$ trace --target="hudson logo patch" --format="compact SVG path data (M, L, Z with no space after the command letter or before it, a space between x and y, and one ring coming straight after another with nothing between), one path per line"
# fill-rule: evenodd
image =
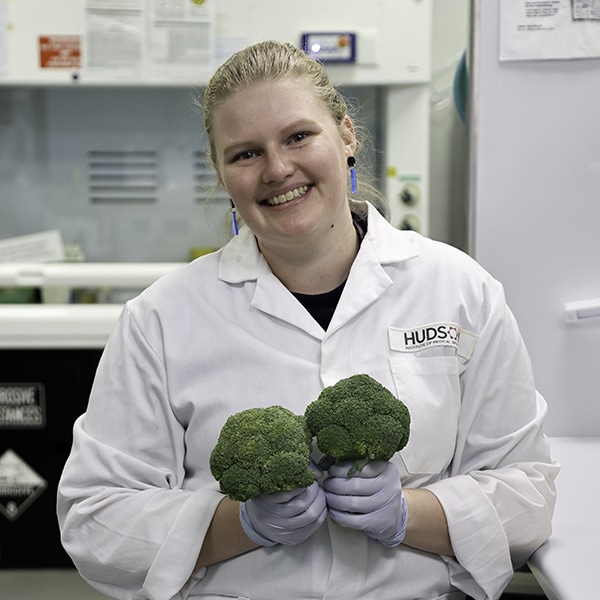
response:
M389 328L390 348L395 351L406 352L416 352L437 346L453 347L458 355L469 359L478 337L473 333L463 330L454 323L435 323L409 329Z

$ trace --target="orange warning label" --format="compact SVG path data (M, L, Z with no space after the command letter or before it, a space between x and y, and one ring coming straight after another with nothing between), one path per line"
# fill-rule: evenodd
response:
M79 68L81 55L81 40L79 35L53 35L49 36L39 36L40 63L40 68Z

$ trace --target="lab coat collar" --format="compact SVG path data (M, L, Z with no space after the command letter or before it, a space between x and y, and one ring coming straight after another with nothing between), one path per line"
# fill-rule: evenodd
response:
M411 241L412 234L401 233L391 225L369 203L368 230L352 267L341 300L326 334L332 333L377 299L393 282L385 270L384 265L403 262L417 256L416 250ZM223 249L219 274L221 280L234 284L256 281L256 288L252 301L254 307L303 329L309 334L322 339L325 335L322 329L306 311L298 309L299 303L270 270L267 262L259 251L254 235L247 227L243 227L238 235Z
M404 262L417 256L418 254L416 248L412 242L414 233L406 232L401 233L386 220L373 205L367 202L368 210L368 226L365 238L372 249L374 255L381 265Z
M372 258L381 265L403 262L417 256L417 251L413 244L409 233L401 234L368 202L368 229L357 259L365 248L369 248ZM254 235L248 227L244 226L240 231L223 249L220 266L219 277L223 281L231 283L240 283L257 279L261 262L265 262L260 252Z
M262 257L255 236L247 226L243 226L240 230L238 235L232 238L228 244L223 248L219 271L219 279L226 282L235 284L256 279L258 274L258 266Z
M402 233L392 227L374 207L369 204L367 233L361 244L360 250L353 264L339 303L328 329L328 334L332 333L374 302L392 285L393 281L385 269L385 265L404 262L416 256L417 252L410 239L411 234Z
M305 331L314 337L321 339L324 334L323 330L307 311L303 310L299 302L272 272L266 260L260 251L254 235L247 227L243 227L237 236L228 243L223 250L220 266L219 277L223 281L234 284L256 281L256 286L251 303L253 307L265 313L272 315Z

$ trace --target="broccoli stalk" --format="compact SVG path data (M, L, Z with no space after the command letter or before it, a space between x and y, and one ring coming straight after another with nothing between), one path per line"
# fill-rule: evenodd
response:
M245 501L260 495L292 490L297 487L308 487L314 480L314 473L308 467L312 440L312 436L306 426L304 417L280 406L271 406L264 408L251 408L232 415L228 418L221 431L217 443L210 456L210 468L222 491L234 500Z
M339 462L349 460L355 461L348 474L350 476L361 470L370 460L387 461L408 442L410 427L410 415L407 407L386 388L367 374L358 374L342 380L331 386L324 388L316 400L309 404L305 412L306 423L317 444L320 451Z

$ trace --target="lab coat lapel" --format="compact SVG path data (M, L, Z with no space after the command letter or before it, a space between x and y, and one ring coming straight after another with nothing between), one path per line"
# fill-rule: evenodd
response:
M398 236L399 232L384 219L373 207L369 204L368 230L352 267L341 298L327 333L332 333L374 302L394 283L385 270L385 265L404 262L413 258L417 255L416 251L407 236Z
M220 279L229 283L238 284L246 282L253 283L255 289L251 302L253 307L305 331L315 338L320 339L324 338L324 331L299 302L271 271L266 261L258 249L254 235L247 227L243 227L238 236L232 239L223 249L219 274Z
M352 267L341 297L327 332L332 333L338 328L342 326L375 301L394 283L383 268L377 255L373 250L372 245L364 241Z
M324 331L303 306L272 272L262 255L258 267L258 276L256 290L252 302L253 307L303 330L317 339L323 339Z

